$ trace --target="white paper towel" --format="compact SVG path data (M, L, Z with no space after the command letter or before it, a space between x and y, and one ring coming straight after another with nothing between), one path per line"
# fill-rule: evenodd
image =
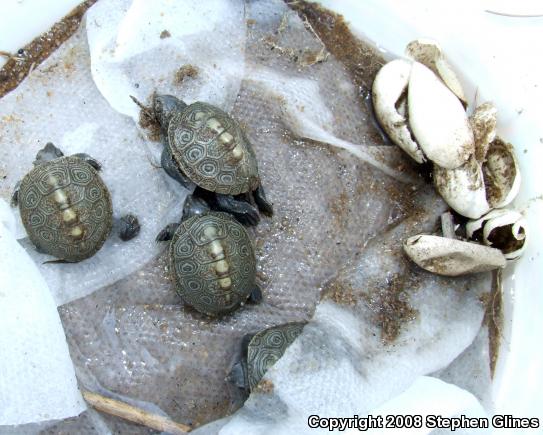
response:
M2 312L0 316L0 399L0 425L11 425L72 417L83 411L86 407L78 391L73 366L69 354L63 329L56 309L56 305L44 280L34 263L14 237L14 218L6 202L0 198L0 305Z
M423 394L424 386L418 388L420 394L407 394L406 398L398 398L419 378L445 367L468 347L480 329L485 309L479 298L489 289L490 274L481 274L472 278L461 277L457 278L441 277L422 271L414 266L402 253L402 242L405 234L424 232L432 228L444 206L438 199L429 197L424 203L424 210L369 242L359 257L350 265L339 271L334 286L349 294L347 303L342 299L324 300L317 306L314 317L284 355L265 375L271 386L271 391L254 391L240 411L227 421L219 433L223 435L242 433L260 434L275 433L314 433L307 425L307 418L313 414L330 417L364 416L383 406L387 409L424 410L429 398L437 394L433 387ZM398 336L391 343L382 339L382 323L391 315L396 316L388 321L398 322ZM399 311L388 312L391 306L407 300L416 313L401 321ZM463 404L461 399L443 403L439 411L447 415L455 415ZM383 296L390 298L395 289L401 289L397 300L391 299L379 300Z
M395 168L387 168L373 153L374 149L358 138L342 139L341 128L359 121L355 105L346 104L343 95L354 97L353 86L342 87L313 75L315 70L301 70L290 64L279 66L266 50L263 65L253 65L262 58L255 54L249 69L245 70L245 19L256 17L260 25L276 30L283 16L287 17L289 44L302 47L312 37L299 18L280 1L242 3L228 0L204 2L158 2L101 0L88 12L85 32L80 31L6 99L5 114L11 116L7 138L25 147L22 156L6 151L11 175L26 171L39 144L37 138L56 141L67 152L88 151L104 163L104 178L111 187L116 210L131 211L129 207L138 207L145 219L140 240L126 245L110 242L94 258L79 265L41 265L42 271L53 282L59 303L83 296L136 270L158 252L151 241L155 231L180 209L183 196L179 186L169 183L163 172L152 167L149 161L159 153L161 145L149 143L141 137L134 123L127 116L137 119L138 109L127 96L131 93L144 101L153 91L173 93L187 101L204 100L230 110L236 99L243 79L263 89L262 96L285 110L277 119L295 133L346 148L359 157L393 176L399 175ZM392 349L380 346L377 339L361 340L357 328L364 318L327 303L319 305L316 321L320 323L321 341L308 341L321 370L319 386L324 390L335 385L365 386L373 393L364 395L363 412L368 410L409 386L415 377L446 365L468 345L480 326L482 311L473 295L465 297L457 288L447 288L438 299L424 298L440 287L429 279L430 284L412 296L422 318ZM342 401L329 401L329 396L317 396L308 381L312 374L298 367L298 378L286 369L292 360L277 364L277 379L273 379L284 399L292 415L290 430L303 418L304 409L293 405L304 396L329 402L332 412L347 403L354 409L362 402L344 390ZM232 418L232 424L247 423L245 429L257 426L268 429L270 425L253 415L250 401L245 411ZM177 68L189 63L198 68L198 76L180 86L172 81ZM348 352L329 359L330 352L317 353L320 345L328 343ZM251 117L251 109L259 110L256 100L237 112ZM366 364L350 366L348 356L361 355ZM384 263L368 272L382 277L388 265ZM334 106L325 96L331 94L344 104ZM371 356L365 355L362 343L373 346ZM358 346L357 353L341 345L346 343ZM444 311L452 318L444 325L441 315ZM337 384L330 384L329 372L336 376ZM252 129L266 135L265 125ZM398 152L397 147L378 147L393 152ZM243 425L230 427L236 434ZM378 335L379 329L363 325ZM248 4L252 15L243 14ZM244 414L254 418L243 423ZM137 339L138 349L147 350ZM395 387L391 379L403 381ZM160 38L164 30L171 36Z
M445 418L458 418L462 415L468 418L488 418L487 414L481 405L472 394L456 386L431 377L421 376L415 380L409 388L379 407L372 410L370 414L374 416L382 416L386 425L386 416L400 416L398 417L421 415L422 427L411 427L407 424L401 428L401 420L397 420L399 426L395 428L390 427L381 429L377 428L368 430L366 434L425 435L433 432L434 427L429 419L430 425L425 424L428 416L439 416ZM474 429L461 432L464 434L485 434L492 433L487 429ZM345 433L355 433L355 431L349 431Z
M0 146L0 169L7 178L0 180L0 197L8 201L15 184L30 170L37 151L50 140L67 155L81 152L88 153L102 164L101 176L111 192L114 217L130 213L137 216L141 225L141 233L129 242L122 242L115 229L100 250L93 257L75 264L43 264L53 257L38 253L28 239L20 241L35 262L50 288L57 305L82 297L135 271L155 257L164 248L155 243L155 237L166 224L179 220L187 191L168 177L154 163L160 151L160 144L151 147L132 119L115 111L100 93L92 78L86 32L83 26L14 90L3 98L0 107L0 130L2 134ZM129 93L118 96L136 107L129 97ZM25 237L24 228L17 236Z
M89 44L93 79L102 95L117 112L138 119L139 109L127 96L131 94L144 101L155 91L163 93L173 93L189 102L202 101L217 105L227 111L231 109L239 90L245 67L244 59L245 37L244 6L242 2L231 0L208 0L204 2L174 2L167 0L149 2L145 0L102 0L89 10L87 16L87 35ZM199 71L191 84L183 86L183 95L179 95L179 86L174 83L175 72L185 64L191 64Z

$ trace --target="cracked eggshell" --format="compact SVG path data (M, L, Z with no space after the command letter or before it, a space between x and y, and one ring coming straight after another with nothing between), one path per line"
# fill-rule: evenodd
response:
M506 261L504 256L500 250L474 243L432 235L416 235L407 239L404 244L404 250L408 257L420 267L430 272L446 276L458 276L472 273L483 272L505 267Z
M404 111L400 107L405 104L406 95L412 63L401 59L398 59L385 64L378 72L373 83L372 90L372 96L375 113L380 124L395 144L399 146L415 160L419 163L423 163L425 160L424 156L418 145L414 140L410 131Z
M482 167L472 155L465 164L456 169L445 169L438 166L434 165L433 177L436 188L438 192L452 209L461 215L475 220L490 210L490 206L487 201Z
M493 104L489 102L487 102L477 107L469 119L474 136L475 152L475 156L478 161L482 163L484 161L487 154L490 143L495 140L496 134L497 114L497 110Z
M464 105L468 104L460 81L448 62L446 61L440 46L434 40L421 38L410 42L406 47L405 55L424 65L434 72L453 93L461 100Z
M511 260L517 259L523 252L526 246L527 231L527 223L523 215L516 210L502 209L494 209L479 219L471 221L466 224L466 229L467 237L474 240L481 241L486 245L495 248L500 249L503 253L506 259Z
M484 180L487 192L487 198L492 208L501 208L511 203L519 192L521 181L519 166L514 150L511 144L505 142L499 138L491 142L486 155L486 160L483 165L483 170Z
M455 169L462 165L474 151L474 140L473 133L463 106L460 101L441 81L430 69L418 62L414 62L411 69L408 88L408 102L409 124L416 140L426 157L441 167L448 169Z

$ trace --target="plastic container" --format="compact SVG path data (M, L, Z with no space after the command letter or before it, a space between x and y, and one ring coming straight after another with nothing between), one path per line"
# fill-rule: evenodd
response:
M523 257L513 266L506 270L504 284L504 321L503 340L494 379L493 392L497 412L521 417L543 417L542 401L543 355L538 345L543 332L543 270L540 252L543 241L541 226L543 219L543 114L539 106L543 98L543 63L539 55L543 50L543 18L500 15L486 10L513 15L543 14L543 7L534 2L518 5L514 2L477 2L461 1L444 3L425 0L398 2L391 0L322 0L323 5L344 15L354 32L375 42L391 56L401 55L407 42L419 37L430 37L440 42L447 57L463 81L470 101L493 101L497 107L499 135L515 145L519 159L523 181L515 206L526 215L530 229L528 247ZM3 3L0 18L0 50L14 51L48 28L78 4L78 0L56 0L46 5L36 0L8 0ZM0 57L0 66L5 62Z
M447 57L461 78L471 103L476 98L478 102L493 101L498 109L498 134L515 146L521 167L522 185L514 206L526 215L530 227L529 244L523 257L506 271L504 282L504 320L503 340L493 383L493 395L497 413L512 414L517 417L542 417L543 354L537 344L543 332L543 295L542 291L543 275L541 252L543 237L541 226L543 219L543 183L541 167L543 160L543 113L540 108L543 95L543 63L538 55L543 47L543 17L530 17L524 16L543 14L543 7L533 2L472 2L466 1L439 3L424 1L396 2L392 0L341 0L323 0L323 5L344 15L356 33L375 42L392 55L401 55L406 44L415 38L428 37L439 41Z

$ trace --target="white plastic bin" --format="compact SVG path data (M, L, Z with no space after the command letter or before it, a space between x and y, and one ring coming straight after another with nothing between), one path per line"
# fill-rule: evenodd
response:
M504 285L504 337L495 375L493 392L497 412L522 417L539 417L543 423L543 354L539 345L543 332L543 265L541 257L543 210L543 111L540 106L543 99L543 17L511 16L517 14L524 15L543 14L543 5L532 2L489 2L464 0L446 3L423 0L404 2L389 0L322 0L323 5L344 15L355 33L374 41L391 55L401 55L406 44L417 37L430 37L440 42L447 57L464 82L470 103L476 97L478 102L492 100L498 109L499 135L515 145L520 162L523 181L515 206L526 215L530 229L529 244L524 256L512 267L507 269ZM7 0L2 3L0 18L0 50L14 51L48 28L78 4L78 0L57 0L46 3L36 0ZM505 13L500 15L486 10ZM0 57L0 66L5 61Z

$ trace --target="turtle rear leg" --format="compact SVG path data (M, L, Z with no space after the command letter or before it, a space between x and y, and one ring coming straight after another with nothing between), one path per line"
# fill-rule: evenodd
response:
M253 192L253 197L257 206L261 213L262 213L269 217L273 216L273 208L272 204L266 197L264 189L262 185L263 184L259 184L257 188Z
M156 242L168 241L172 239L175 232L179 226L181 224L177 223L170 223L162 230L159 233L155 239Z
M52 143L48 142L43 149L39 150L33 163L36 166L55 159L64 156L63 152Z
M216 193L216 208L221 211L227 212L231 214L241 223L245 225L254 226L258 224L260 217L257 209L249 203L245 201L236 199L231 195L227 195Z
M102 166L97 160L93 158L89 155L85 153L78 153L73 155L73 157L77 157L84 161L94 168L96 171L100 171L102 167Z
M12 194L10 204L12 207L16 207L18 205L19 197L19 193L21 182L22 181L18 181L15 186L14 190Z
M119 236L121 240L126 241L131 240L139 234L141 227L138 220L136 216L130 214L123 216L119 219L117 223L119 227Z

